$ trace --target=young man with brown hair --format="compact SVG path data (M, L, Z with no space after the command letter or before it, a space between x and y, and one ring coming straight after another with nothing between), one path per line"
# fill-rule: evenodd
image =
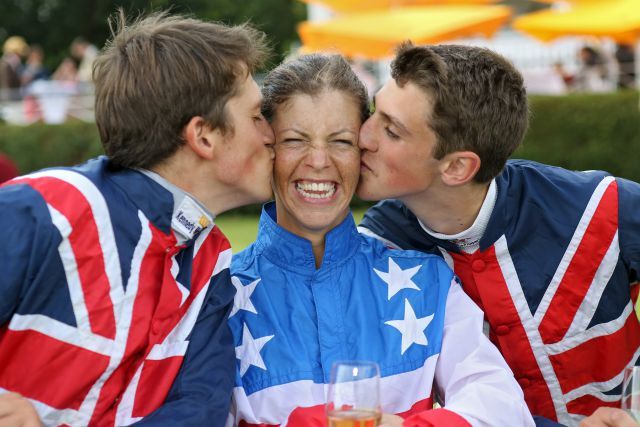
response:
M634 311L640 262L640 185L599 172L574 172L529 161L506 161L523 139L528 123L528 104L521 74L501 56L483 48L447 45L420 48L407 43L401 47L392 65L392 79L376 94L376 110L362 127L359 144L363 151L358 195L365 200L387 199L369 210L362 223L361 231L383 239L396 246L441 254L462 280L464 289L484 311L490 338L498 346L523 389L532 414L573 426L584 420L585 425L624 425L631 419L619 410L604 407L619 407L624 368L635 365L640 354L640 325ZM620 424L605 420L620 416ZM539 425L548 425L552 421L539 419Z
M107 156L77 167L48 169L9 181L0 191L0 222L0 392L0 425L127 425L137 421L142 425L224 425L234 381L234 350L226 319L235 293L227 272L231 254L229 243L214 223L215 215L232 208L269 199L271 191L273 133L260 112L261 94L251 75L266 56L264 35L246 26L232 27L159 13L126 25L123 15L112 39L95 62L96 120Z

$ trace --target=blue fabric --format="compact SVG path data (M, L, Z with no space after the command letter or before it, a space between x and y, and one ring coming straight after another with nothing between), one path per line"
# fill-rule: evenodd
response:
M269 203L263 210L256 242L233 258L231 272L245 286L260 280L251 296L251 301L257 313L242 309L229 318L229 322L237 347L243 343L243 327L247 327L254 338L273 336L260 351L267 370L251 365L244 375L237 374L236 385L244 387L247 395L269 387L294 381L309 380L319 384L328 382L332 363L339 360L373 360L379 363L383 377L410 371L422 366L428 357L440 353L445 305L453 273L440 258L414 251L390 250L378 241L359 235L351 215L327 234L322 265L316 269L310 242L277 226L274 205ZM383 322L404 318L405 300L409 301L418 319L433 314L433 319L426 329L428 345L412 345L401 355L401 333ZM421 289L402 289L389 300L388 287L375 270L388 273L390 258L403 269L420 267L412 279Z
M65 276L58 249L61 239L59 231L53 224L46 204L38 192L25 184L11 184L0 188L0 290L0 325L5 325L14 314L42 314L72 326L76 324ZM233 382L234 351L230 331L226 321L233 299L234 291L227 269L213 277L204 304L190 338L190 343L182 365L164 405L137 424L166 426L223 425L228 413ZM156 228L165 233L170 233L173 208L173 195L144 174L133 170L114 168L105 156L71 169L82 174L92 181L105 198L113 226L116 244L121 265L123 287L127 283L131 267L131 259L141 231L138 211L142 212ZM179 277L183 284L190 284L193 244L191 240L178 258Z

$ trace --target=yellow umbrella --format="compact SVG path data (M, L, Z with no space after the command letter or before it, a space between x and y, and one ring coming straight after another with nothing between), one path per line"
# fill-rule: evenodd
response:
M442 4L488 4L497 2L500 0L301 0L306 3L322 5L339 12L354 12L366 10L381 9L387 9L393 7Z
M633 43L640 38L640 5L638 0L626 0L592 1L581 0L562 8L545 10L521 16L515 19L513 23L514 28L532 35L544 41L548 41L557 37L586 35L595 36L608 36L621 43Z
M435 43L478 34L490 36L508 20L511 14L511 8L504 6L481 6L457 5L455 6L439 6L407 7L358 13L342 16L330 21L316 23L304 22L298 26L298 31L306 51L337 51L348 56L360 56L370 59L379 59L392 55L395 46L405 40L410 40L417 44Z

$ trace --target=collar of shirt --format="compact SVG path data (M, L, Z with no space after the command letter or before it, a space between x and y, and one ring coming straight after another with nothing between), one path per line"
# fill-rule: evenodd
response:
M360 236L357 230L351 213L338 225L327 233L325 237L325 251L320 269L316 270L314 257L311 242L282 228L277 224L275 203L271 202L264 205L260 220L258 236L256 244L270 261L286 269L295 271L299 273L313 274L317 271L332 267L350 258L357 250L361 243Z
M156 182L172 194L173 198L173 211L171 223L171 227L175 233L178 245L184 244L198 236L203 230L213 226L214 215L194 197L185 191L170 182L158 174L152 171L144 169L139 169L139 171Z
M436 239L450 241L456 245L461 250L466 253L473 253L478 249L480 240L485 232L488 223L495 206L498 195L496 181L492 180L480 210L473 224L467 229L453 235L449 235L435 232L424 224L418 219L420 225L424 231Z

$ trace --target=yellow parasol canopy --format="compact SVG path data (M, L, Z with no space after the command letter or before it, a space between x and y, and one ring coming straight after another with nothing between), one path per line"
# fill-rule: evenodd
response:
M306 3L323 5L333 10L341 12L354 12L377 9L388 9L393 7L412 6L437 5L448 4L489 4L498 2L500 0L301 0Z
M396 45L405 40L410 40L417 44L435 43L478 34L490 36L496 31L510 18L511 10L508 6L481 6L458 5L454 6L418 6L379 10L341 16L333 20L319 23L303 22L297 28L306 51L337 51L348 56L359 56L371 59L378 59L391 56Z
M545 10L521 16L514 20L513 27L527 33L544 41L548 41L561 36L579 36L583 35L598 36L608 36L619 42L633 43L640 38L640 2L636 0L582 0L568 3L566 7Z

